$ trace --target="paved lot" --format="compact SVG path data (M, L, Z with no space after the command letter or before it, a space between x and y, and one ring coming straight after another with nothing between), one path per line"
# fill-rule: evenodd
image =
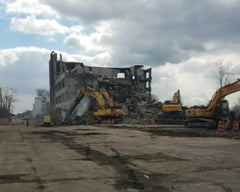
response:
M228 138L216 137L216 135L208 137L204 134L190 133L182 127L131 127L110 127L101 125L101 127L91 126L80 126L45 128L36 127L16 126L0 126L0 192L34 191L53 192L77 192L81 191L85 192L112 192L116 191L120 192L124 191L131 192L139 191L156 192L204 192L208 191L219 192L240 192L240 140L235 136Z

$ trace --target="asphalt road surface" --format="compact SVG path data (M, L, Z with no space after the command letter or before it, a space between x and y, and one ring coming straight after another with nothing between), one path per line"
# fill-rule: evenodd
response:
M116 127L112 126L77 126L44 128L38 127L26 127L22 125L14 125L10 126L0 126L0 192L29 192L33 191L48 192L143 192L206 192L210 191L217 192L240 192L240 141L238 136L232 135L228 137L215 134L211 134L207 135L205 130L200 135L198 130L191 132L180 126L170 127L147 127L143 126L139 127L120 126Z

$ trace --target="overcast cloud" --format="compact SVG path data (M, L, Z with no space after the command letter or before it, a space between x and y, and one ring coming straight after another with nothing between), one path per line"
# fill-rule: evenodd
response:
M28 98L34 98L36 88L48 88L48 64L50 52L54 50L63 55L64 60L72 61L73 60L83 62L87 65L104 66L129 66L139 64L153 68L152 92L162 101L169 99L176 90L180 89L185 105L206 104L217 88L217 83L214 76L216 62L220 60L235 66L235 78L239 77L240 45L240 2L236 0L204 0L200 1L178 0L173 1L165 0L124 0L120 1L106 0L99 1L93 0L64 0L60 2L56 0L18 0L8 1L0 0L1 33L0 64L0 85L13 87L18 90L18 95L21 100L16 106L16 111L31 109L32 104Z

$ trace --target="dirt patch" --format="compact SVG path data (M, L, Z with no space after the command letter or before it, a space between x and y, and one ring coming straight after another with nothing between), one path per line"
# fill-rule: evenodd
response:
M231 131L225 131L225 133L219 133L215 130L196 129L188 129L190 130L182 129L167 130L161 129L142 129L142 131L149 132L153 134L154 135L166 136L177 137L220 137L232 139L240 139L240 135L239 133L235 133Z
M49 130L47 131L32 131L31 134L40 134L40 135L44 134L57 135L55 134L64 135L71 135L71 133L70 132L55 130Z
M153 135L165 136L176 137L219 137L233 139L240 139L240 132L234 132L231 130L225 130L225 132L224 133L220 133L216 131L218 130L199 128L185 128L181 126L180 124L178 128L176 125L174 127L170 127L167 124L165 128L164 125L160 126L161 127L155 126L146 127L133 125L134 126L113 125L115 126L109 126L107 127L112 128L117 129L115 128L122 129L135 129L137 130L151 133Z
M22 176L25 176L20 174L18 175L0 175L0 184L13 183L19 183L23 181L20 179Z
M158 162L165 161L189 161L186 159L180 158L172 156L162 153L159 153L155 154L147 154L139 155L123 156L128 159L138 160L142 160L151 161L149 162L153 161L155 162L158 161Z
M77 133L76 135L90 136L93 135L110 135L106 133L100 133L92 132L88 132L86 133Z
M45 188L43 184L43 181L37 177L33 177L28 175L22 174L17 174L15 175L0 175L0 184L4 184L21 183L36 183L38 184L37 188L39 189L43 189Z
M80 128L82 129L77 129L75 130L82 131L93 131L94 129Z
M182 137L208 137L211 135L207 132L203 131L192 131L188 130L190 131L176 130L164 130L152 129L146 130L148 129L143 129L145 130L141 130L144 131L149 132L155 135L167 136Z
M124 156L121 156L117 151L113 149L116 155L112 157L112 164L117 172L119 173L120 177L115 184L116 189L129 189L127 188L140 189L145 191L158 192L165 192L169 191L166 188L159 185L163 180L165 180L168 175L164 174L157 174L147 175L140 171L129 167L130 163L129 164L129 159Z
M102 166L111 166L117 173L117 175L114 186L117 189L136 189L145 191L158 192L169 192L166 188L161 186L161 182L166 179L168 175L151 174L147 175L144 173L132 167L130 161L136 157L134 156L129 156L123 157L119 152L112 148L114 155L110 156L106 154L96 150L92 149L89 145L85 144L80 144L73 141L71 137L67 137L65 133L59 132L50 132L41 132L43 138L51 139L52 141L59 142L71 149L79 153L83 156L85 156L84 160L89 161L93 161L98 164ZM171 159L172 157L167 157L161 154L156 155ZM142 156L137 158L143 158ZM37 133L40 134L40 132Z
M61 135L70 136L85 136L100 135L108 135L110 134L106 133L90 132L83 133L71 132L57 131L55 130L51 130L47 131L43 131L39 132L40 131L34 131L30 133L33 134L38 134L42 135L43 134L47 135L51 135L51 137L57 137Z

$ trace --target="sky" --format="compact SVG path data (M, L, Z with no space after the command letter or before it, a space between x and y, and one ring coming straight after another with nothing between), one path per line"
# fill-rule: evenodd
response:
M49 89L49 76L48 65L51 51L61 53L64 61L77 61L89 66L112 67L129 67L133 65L141 65L152 68L152 92L161 102L171 99L174 92L180 88L183 104L187 106L198 105L206 105L218 87L216 63L221 63L232 68L234 72L232 80L238 79L240 72L240 0L203 0L199 1L183 0L123 0L119 1L111 0L64 0L60 1L54 0L0 0L0 86L16 89L17 93L14 105L13 112L18 113L28 110L32 110L36 89L41 88ZM240 94L236 93L229 97L230 104L235 105Z

